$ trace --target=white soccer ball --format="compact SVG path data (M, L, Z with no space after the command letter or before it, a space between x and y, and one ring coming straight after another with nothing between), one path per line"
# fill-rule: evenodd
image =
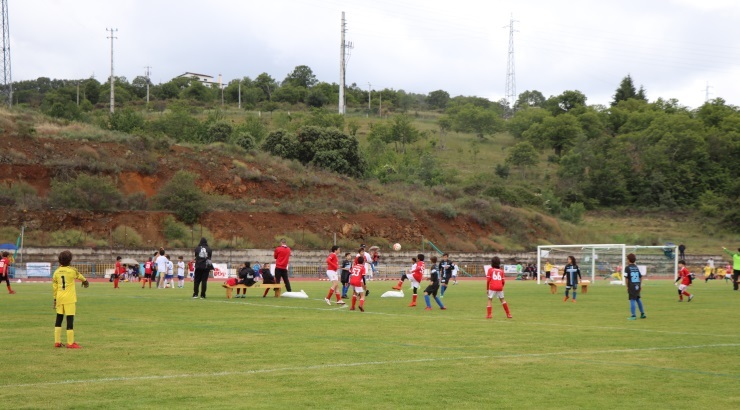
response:
M400 243L395 243L393 246L393 250L398 251L402 250L401 249L401 247Z

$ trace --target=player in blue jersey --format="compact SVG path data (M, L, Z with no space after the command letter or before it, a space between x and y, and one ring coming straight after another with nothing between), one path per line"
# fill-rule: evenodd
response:
M641 274L638 267L635 263L637 258L634 254L630 253L627 257L629 264L625 267L624 271L627 287L630 302L631 316L627 319L632 320L636 320L636 304L639 309L641 314L640 318L645 319L646 317L641 299L641 291L642 287L641 278Z
M564 302L569 299L569 292L572 288L573 295L572 300L573 303L576 303L577 289L578 283L581 278L581 273L574 256L567 256L567 264L564 269L563 274L561 279L566 279L566 288L565 293Z

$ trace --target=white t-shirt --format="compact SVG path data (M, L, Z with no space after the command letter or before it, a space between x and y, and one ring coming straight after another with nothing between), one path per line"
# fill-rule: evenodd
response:
M167 270L168 259L163 255L160 255L156 257L155 263L157 266L157 271L161 274L166 274Z
M178 269L177 274L179 276L184 276L185 265L184 261L178 261L177 265Z
M168 260L167 261L167 275L173 275L173 268L174 266L172 262Z

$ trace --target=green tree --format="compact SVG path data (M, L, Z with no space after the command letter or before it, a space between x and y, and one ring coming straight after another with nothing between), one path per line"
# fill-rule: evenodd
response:
M437 90L429 93L426 98L426 102L429 107L435 109L444 110L446 107L450 99L449 93L443 90Z
M545 118L552 117L552 114L548 111L544 109L536 107L516 111L513 117L506 121L506 128L514 137L521 138L524 132L530 128L534 124L538 124L543 122Z
M535 124L522 134L523 136L535 145L546 148L552 148L557 156L561 156L563 152L573 145L578 136L582 134L582 130L577 118L569 114L565 114L557 116L545 118L542 123Z
M187 171L180 170L165 184L155 196L154 201L155 205L160 209L172 212L183 222L190 225L196 223L207 208L207 203L205 194L199 188L196 183L198 176Z
M118 207L122 200L122 196L113 183L110 178L84 174L80 174L75 179L68 181L52 180L49 195L49 202L53 207L61 209L67 208L87 210L106 211L114 209Z
M641 87L639 93L637 90L630 75L628 75L622 79L619 86L616 91L613 99L610 106L615 106L621 101L625 101L629 99L636 99L646 101L645 93L643 87Z
M289 85L295 87L300 87L308 89L319 83L311 68L305 65L300 65L295 67L293 71L286 76L282 83L283 86Z
M554 116L571 112L574 113L584 109L586 105L587 97L581 92L577 90L568 90L557 96L553 96L547 99L545 106Z
M485 139L486 135L491 135L502 130L504 126L503 121L498 113L490 109L486 109L472 104L467 104L452 111L449 115L452 120L454 130L461 132L469 132L473 133L480 139Z
M543 94L539 91L535 90L528 90L519 94L518 98L514 105L514 109L517 111L527 108L537 107L542 109L545 105L546 99Z
M525 169L535 167L538 163L539 154L534 146L529 141L522 141L510 148L505 161L506 164L516 168Z
M297 142L294 135L291 134L284 130L275 130L277 131L270 132L262 145L262 149L273 155L288 159L297 159Z
M257 77L254 82L255 86L262 90L268 101L272 101L273 94L278 87L277 82L269 74L265 73L260 73Z

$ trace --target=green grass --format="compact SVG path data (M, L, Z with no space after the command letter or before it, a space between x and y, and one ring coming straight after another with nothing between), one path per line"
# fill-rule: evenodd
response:
M0 294L0 327L4 349L0 387L0 408L288 408L422 408L739 408L740 328L734 315L740 305L740 294L723 281L693 284L694 302L676 304L676 292L670 281L647 281L643 293L648 320L626 321L629 311L625 288L598 282L573 305L532 282L508 282L506 292L514 319L506 320L500 306L494 305L494 320L485 320L485 300L482 281L463 281L446 294L447 311L423 311L423 297L416 309L408 308L409 299L379 298L392 282L371 282L365 313L325 305L326 282L294 282L295 289L304 289L312 299L261 298L259 290L250 290L248 298L226 300L219 283L211 281L207 300L191 300L191 282L186 289L140 289L137 284L126 283L115 293L110 283L93 283L89 289L78 289L76 337L83 350L53 349L53 320L50 284L14 284L17 295Z

